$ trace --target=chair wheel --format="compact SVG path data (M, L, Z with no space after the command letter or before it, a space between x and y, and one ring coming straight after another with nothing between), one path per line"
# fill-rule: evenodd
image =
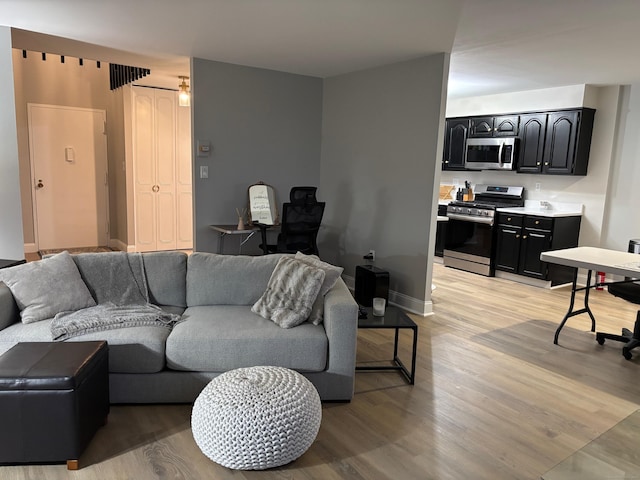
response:
M605 339L603 335L597 334L596 336L596 340L599 345L603 345L605 343Z
M628 350L625 348L623 348L622 353L625 359L627 360L631 360L632 358L632 353Z

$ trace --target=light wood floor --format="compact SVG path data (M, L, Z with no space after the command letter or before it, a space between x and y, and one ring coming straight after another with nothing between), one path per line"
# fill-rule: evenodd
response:
M484 277L435 265L433 300L436 314L428 318L413 317L419 325L418 367L416 385L411 387L395 372L357 372L356 395L350 404L323 404L323 421L316 441L302 458L283 468L260 472L235 472L214 464L200 453L190 434L190 406L114 406L107 425L97 433L81 460L81 470L68 473L64 465L0 467L1 479L347 479L375 480L380 479L536 479L640 407L640 351L632 361L623 360L619 344L610 341L599 347L584 315L570 320L560 336L560 346L553 345L553 332L568 307L569 289L545 290L500 279ZM604 292L593 292L591 304L602 331L617 331L621 326L632 326L637 308ZM389 357L392 347L392 333L372 330L359 331L358 358L360 362ZM410 334L402 337L402 355L409 356Z

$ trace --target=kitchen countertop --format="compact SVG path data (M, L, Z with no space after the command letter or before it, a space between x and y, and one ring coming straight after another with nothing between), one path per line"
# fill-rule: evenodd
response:
M505 213L510 213L526 215L532 215L548 217L557 217L578 216L582 216L583 205L579 204L554 202L547 202L548 207L541 206L541 202L533 200L525 200L525 207L514 207L498 208L496 212Z

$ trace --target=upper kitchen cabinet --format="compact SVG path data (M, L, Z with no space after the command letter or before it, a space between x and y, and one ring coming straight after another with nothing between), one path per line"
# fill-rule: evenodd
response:
M520 132L519 137L520 141L518 159L518 172L523 173L542 173L545 134L547 122L547 113L543 114L526 114L520 116Z
M536 173L574 175L586 175L589 157L595 110L587 108L582 109L521 115L520 134L520 146L518 172L523 173Z
M465 170L466 142L469 133L469 124L470 122L468 118L453 118L446 120L444 149L443 154L443 170Z
M586 175L589 157L595 109L582 109L581 110L549 113L547 120L545 147L543 162L543 172L557 174Z
M470 133L469 137L477 138L488 137L495 137L516 136L518 132L519 115L509 115L507 116L473 117L471 119Z

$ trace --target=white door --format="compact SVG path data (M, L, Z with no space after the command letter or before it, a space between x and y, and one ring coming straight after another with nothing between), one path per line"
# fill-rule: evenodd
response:
M142 87L133 87L133 144L135 233L136 251L148 251L192 248L191 165L190 132L189 116L177 106L176 92Z
M102 110L85 109L50 105L28 104L29 140L32 172L35 227L39 250L50 249L101 246L108 244L108 201L107 178L107 154L105 128L106 113Z

